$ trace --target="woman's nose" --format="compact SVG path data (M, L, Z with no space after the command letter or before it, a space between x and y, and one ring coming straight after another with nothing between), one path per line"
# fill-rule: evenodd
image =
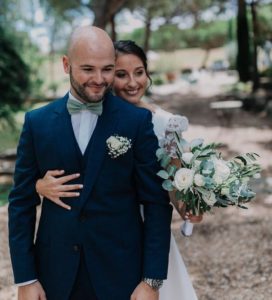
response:
M130 77L128 84L129 87L133 87L137 86L137 83L134 77Z

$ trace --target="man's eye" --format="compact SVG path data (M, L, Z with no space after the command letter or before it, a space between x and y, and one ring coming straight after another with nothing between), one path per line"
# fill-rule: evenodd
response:
M107 68L103 70L106 72L112 72L113 70L113 68Z
M88 72L90 72L94 70L90 68L89 68L84 68L83 71Z

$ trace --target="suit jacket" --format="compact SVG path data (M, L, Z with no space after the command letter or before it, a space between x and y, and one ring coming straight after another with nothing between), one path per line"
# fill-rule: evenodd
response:
M64 300L68 299L78 268L80 253L84 252L88 271L98 299L105 300L111 299L126 300L143 277L165 279L167 274L171 215L172 211L167 193L161 189L161 180L156 174L159 169L155 153L158 146L151 122L151 113L145 109L137 108L117 97L107 94L103 106L103 113L98 119L96 127L83 158L81 155L72 129L71 118L66 107L68 95L45 106L26 114L23 128L18 147L14 183L9 199L9 237L12 262L16 284L37 278L41 281L49 300ZM81 173L80 178L68 183L83 183L84 187L79 198L62 199L73 207L68 211L45 199L42 204L41 215L35 239L36 208L40 203L40 199L34 188L37 179L43 177L47 170L64 169L66 174ZM130 138L133 146L124 154L116 158L110 157L105 140L114 135ZM144 205L144 221L140 216L139 203Z

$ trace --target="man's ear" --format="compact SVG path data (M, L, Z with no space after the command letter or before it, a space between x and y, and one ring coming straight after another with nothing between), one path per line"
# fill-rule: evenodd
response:
M70 72L70 65L68 56L64 55L62 59L63 65L63 66L65 73L69 74Z

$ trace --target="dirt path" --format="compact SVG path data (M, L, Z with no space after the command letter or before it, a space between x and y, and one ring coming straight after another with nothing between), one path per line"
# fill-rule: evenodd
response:
M255 190L258 194L256 200L251 203L248 210L243 210L234 208L218 209L211 215L206 215L202 223L195 226L193 236L189 238L183 237L180 233L181 220L178 215L174 214L172 228L199 299L204 300L272 300L272 197L272 162L271 158L272 138L271 122L260 115L253 115L244 111L234 113L231 119L230 127L222 127L223 120L213 111L209 107L210 102L215 101L218 97L202 98L193 94L184 96L176 94L170 98L158 100L154 102L172 112L186 115L190 121L190 126L184 137L190 140L201 136L208 142L214 141L223 143L222 153L227 157L243 152L256 152L261 156L259 161L263 169L262 178L255 182Z

